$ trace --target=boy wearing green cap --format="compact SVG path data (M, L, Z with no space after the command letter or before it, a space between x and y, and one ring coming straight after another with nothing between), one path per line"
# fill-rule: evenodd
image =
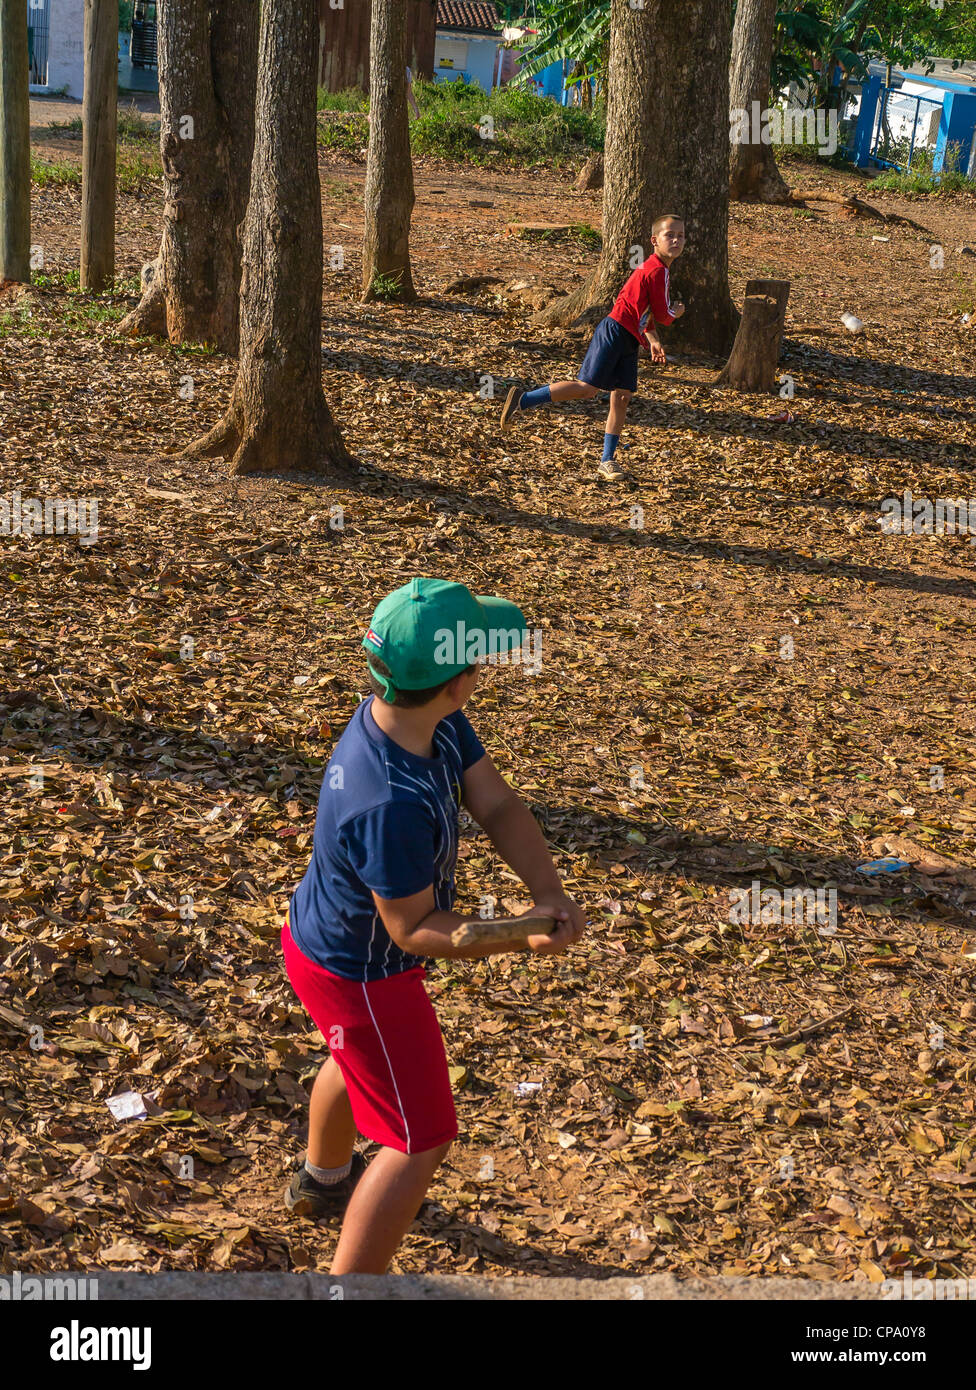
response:
M328 1042L330 1054L312 1089L307 1157L294 1173L284 1200L294 1213L315 1216L346 1211L331 1273L384 1273L458 1131L443 1039L424 985L424 958L478 958L518 948L508 944L454 948L450 935L464 919L453 909L459 809L462 803L533 897L531 912L557 918L553 934L529 937L529 948L542 954L564 950L582 935L582 910L564 892L536 819L495 768L462 710L477 685L480 661L517 659L529 636L519 608L499 598L476 597L463 585L418 577L379 603L364 640L373 695L361 704L335 747L322 783L310 866L293 897L281 936L286 968L296 993ZM382 1146L368 1167L353 1146L357 1131Z

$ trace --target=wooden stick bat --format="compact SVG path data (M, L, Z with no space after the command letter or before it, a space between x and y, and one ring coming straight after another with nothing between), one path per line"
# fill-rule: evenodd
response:
M513 944L524 943L530 935L551 934L556 925L556 919L548 916L526 916L515 918L505 918L471 919L464 922L452 933L452 944L458 947L477 945L509 943Z

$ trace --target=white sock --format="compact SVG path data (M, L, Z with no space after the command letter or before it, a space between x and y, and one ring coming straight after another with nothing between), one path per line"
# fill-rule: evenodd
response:
M306 1171L318 1182L323 1185L332 1185L341 1181L349 1175L351 1171L352 1158L345 1165L334 1169L319 1168L314 1165L306 1158L304 1166Z

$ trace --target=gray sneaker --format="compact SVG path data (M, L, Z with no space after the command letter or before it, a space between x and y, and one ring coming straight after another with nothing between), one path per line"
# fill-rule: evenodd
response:
M611 481L619 480L625 477L624 473L616 467L612 461L602 461L597 470L598 476L606 480Z
M352 1157L352 1165L349 1175L344 1179L332 1185L322 1185L306 1170L304 1157L299 1163L284 1194L285 1206L297 1216L316 1218L342 1214L358 1181L366 1170L367 1163L360 1151L354 1150Z

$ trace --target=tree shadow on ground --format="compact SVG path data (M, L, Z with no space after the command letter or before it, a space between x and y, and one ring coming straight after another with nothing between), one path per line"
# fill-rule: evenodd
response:
M906 438L826 421L814 423L800 416L792 423L777 423L764 414L752 415L741 409L722 409L654 397L653 384L646 381L641 386L652 394L637 395L631 405L630 420L637 424L659 424L662 414L668 427L703 436L724 436L776 447L811 444L848 460L852 457L903 459L907 454L912 463L931 464L941 469L976 469L976 447L960 441L947 442L923 437ZM454 390L476 399L480 383L492 364L487 359L483 367L455 365L450 362L411 362L403 358L365 354L352 344L344 350L323 347L322 356L324 367L374 380L402 381L440 390ZM542 418L550 410L586 418L599 416L607 409L603 394L589 401L562 403L555 407L543 407L534 414ZM495 386L501 394L511 385L527 379L492 374ZM503 347L538 350L535 344L517 340ZM548 355L555 360L566 360L566 350L552 348ZM761 398L760 409L772 408L778 397ZM518 445L518 433L513 433L505 448ZM954 457L946 454L949 447L955 449Z
M892 914L917 923L931 923L967 931L976 930L976 912L955 899L965 890L945 875L940 883L914 870L872 877L857 873L859 866L873 857L867 848L862 859L839 849L836 853L736 837L722 832L690 834L659 823L651 809L646 818L549 804L531 806L552 844L576 843L596 862L638 864L648 872L660 872L691 880L700 885L727 890L743 887L743 879L782 891L791 888L836 888L838 907L882 902ZM785 882L776 871L773 860L788 864L794 874ZM631 837L637 832L647 843L636 848ZM587 830L590 840L580 837Z
M818 385L812 388L797 387L794 400L800 402L809 401L813 406L829 400L845 405L853 405L887 414L923 414L936 423L942 421L976 425L976 402L971 413L945 405L929 406L927 410L917 402L856 392L846 393L839 389L829 389Z
M639 422L648 409L666 413L670 427L706 436L720 434L768 446L815 444L818 449L837 454L846 460L868 457L902 460L907 456L912 464L925 463L941 468L976 469L976 448L957 440L952 446L956 451L956 457L947 456L947 442L926 438L903 438L825 421L814 423L799 415L794 423L780 424L765 416L752 416L741 410L704 409L671 400L662 402L637 398L632 407L634 421Z
M449 483L405 478L373 465L363 467L361 490L368 492L385 492L394 487L399 494L435 500L480 523L540 530L598 544L626 545L637 551L652 550L682 558L699 557L779 571L846 578L883 587L919 593L937 593L976 601L976 580L942 578L904 570L805 555L793 549L765 547L727 542L683 534L609 526L562 516L542 516L511 505L484 491L476 497Z
M723 481L722 492L728 496L741 494L751 508L764 507L788 512L792 509L811 508L828 512L847 512L876 517L880 523L880 500L863 500L835 494L820 495L794 494L787 496L756 485ZM702 493L687 487L676 486L671 479L668 484L669 497L661 506L666 508L675 502L685 498L700 502Z
M877 392L879 375L883 374L888 380L883 389L892 390L891 382L895 382L902 390L948 396L952 398L976 396L976 376L938 372L927 369L915 369L902 365L860 356L844 355L787 337L783 343L783 358L813 358L812 362L805 362L805 371L819 379L851 381Z
M645 814L627 814L559 804L555 799L532 806L550 842L563 854L585 849L599 863L602 854L608 865L624 859L633 865L726 890L757 879L767 887L835 885L839 903L882 902L899 915L921 922L937 919L940 924L973 931L976 915L953 898L956 886L947 874L939 883L912 870L878 882L857 874L859 860L844 852L811 851L723 834L692 834L672 829L651 806ZM253 795L255 778L278 779L285 768L287 780L276 788L284 799L296 799L307 811L316 807L324 769L290 748L248 743L248 735L238 736L238 745L179 726L160 727L100 711L98 738L72 733L71 721L88 719L89 706L69 714L61 703L33 697L10 704L9 693L0 692L0 716L17 728L16 710L46 717L58 741L59 761L98 772L109 762L116 768L121 762L145 782L179 783L196 792L205 789L217 799L228 794ZM263 896L247 871L229 869L227 896L250 900ZM213 768L188 774L158 762L162 754L191 757L198 766L206 757L209 743ZM114 813L91 807L90 826L112 831ZM770 862L774 859L789 863L796 877L786 886ZM71 921L71 905L59 904L58 909ZM296 883L306 867L296 863ZM634 833L645 842L634 844Z
M473 1221L464 1223L455 1216L448 1225L437 1221L427 1203L418 1220L422 1233L429 1237L456 1247L460 1258L478 1257L487 1266L501 1266L507 1273L500 1276L492 1269L492 1277L541 1275L596 1279L626 1278L639 1279L649 1271L641 1268L624 1268L594 1263L584 1257L570 1252L558 1254L543 1250L525 1241L514 1243L502 1235L491 1233ZM489 1271L475 1268L465 1272L475 1275Z

